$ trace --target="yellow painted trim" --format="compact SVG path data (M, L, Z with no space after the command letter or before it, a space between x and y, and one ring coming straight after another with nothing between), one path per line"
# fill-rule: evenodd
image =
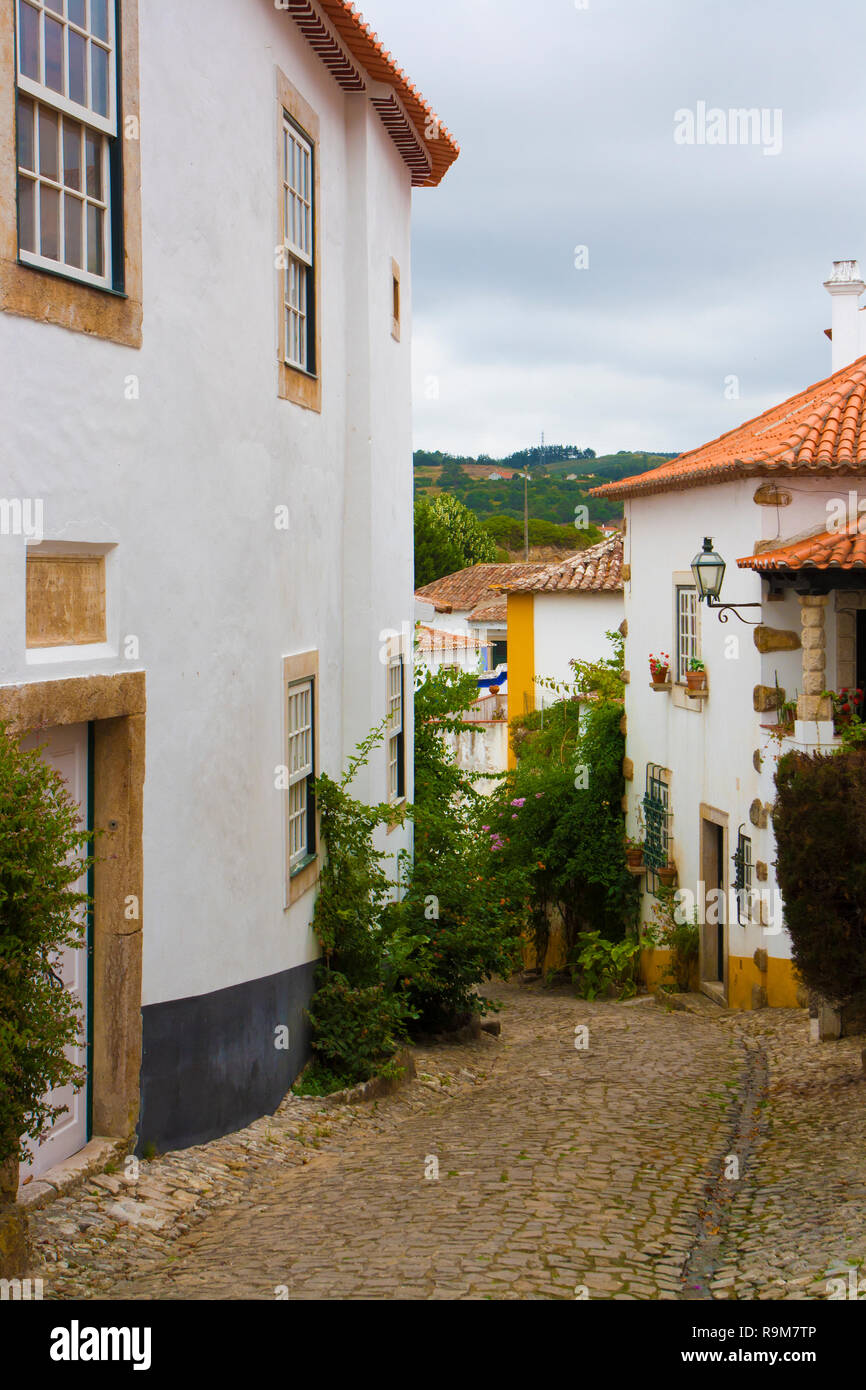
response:
M760 972L752 957L728 956L728 1008L751 1011L755 1006L753 995L753 986L766 989L768 1007L791 1008L804 1007L806 1003L805 992L789 959L769 958L767 972ZM670 986L670 978L665 976L665 969L671 958L671 952L659 949L642 951L640 958L640 978L647 988L654 992L663 984ZM691 989L699 988L696 974Z
M509 722L515 717L535 708L534 611L534 597L532 593L525 594L508 594L507 603L508 686L508 714ZM509 745L509 767L513 767L516 761Z

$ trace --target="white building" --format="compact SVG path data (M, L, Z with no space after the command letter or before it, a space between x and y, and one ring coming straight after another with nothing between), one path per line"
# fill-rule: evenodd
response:
M618 629L623 621L623 535L617 534L562 561L537 566L535 573L518 576L508 582L507 610L510 660L509 719L550 705L562 698L562 686L573 686L575 676L572 660L596 662L611 658L612 648L607 633Z
M789 1006L801 1000L774 874L773 775L780 752L792 746L810 750L836 746L831 702L821 692L863 685L866 674L866 577L857 520L857 486L866 457L866 357L848 365L845 356L858 344L856 295L838 292L839 283L852 284L851 263L837 263L827 287L833 295L834 374L718 439L644 474L595 489L597 495L623 499L626 517L625 565L627 762L629 834L646 834L643 919L649 921L659 866L675 863L680 888L691 894L702 923L700 977L705 993L734 1007ZM727 565L719 612L700 600L691 565L707 539ZM665 685L651 684L648 656L662 650L672 655L671 680ZM705 662L708 690L690 694L685 676L692 657ZM790 730L779 724L781 701L797 702Z
M42 728L101 836L89 954L69 963L87 999L88 1087L64 1133L36 1154L35 1172L82 1149L93 1136L128 1137L161 1149L192 1144L242 1125L277 1105L308 1055L305 1016L317 949L311 925L321 853L310 783L317 769L337 776L357 742L389 712L389 735L354 783L357 796L371 802L412 796L412 677L381 633L398 629L412 605L412 453L410 400L410 189L439 182L458 152L454 141L350 4L334 0L184 0L181 5L19 0L0 22L0 394L4 487L0 544L0 716L20 729ZM382 839L393 853L411 845L407 828Z

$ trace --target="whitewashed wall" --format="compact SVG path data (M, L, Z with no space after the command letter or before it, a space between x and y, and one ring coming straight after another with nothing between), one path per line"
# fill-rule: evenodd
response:
M267 1L185 0L183 4L141 6L141 61L144 347L138 352L9 315L0 315L0 382L5 494L44 498L46 539L109 543L109 643L98 655L62 652L37 664L24 653L24 549L18 539L0 545L0 672L4 683L144 668L148 676L143 1003L182 998L285 970L313 958L312 893L285 912L283 810L273 771L284 760L281 661L286 654L319 649L321 766L335 775L354 743L385 714L386 670L379 658L379 633L412 615L409 174L375 113L362 98L347 99L306 44L291 17ZM277 194L275 68L278 64L320 117L320 231L323 410L319 415L277 398ZM359 796L380 801L387 787L384 751L379 750L356 785ZM391 337L391 256L401 264L402 341ZM292 518L288 534L273 528L274 507L286 503ZM139 637L140 662L123 660L122 637ZM139 377L140 400L125 400L125 377ZM409 843L409 831L396 831L388 849Z
M624 617L623 593L571 593L534 594L533 610L534 616L535 667L536 676L572 684L575 675L569 663L572 659L595 661L612 656L612 647L604 633L618 628ZM538 688L536 695L537 706L551 703L558 698L555 692Z

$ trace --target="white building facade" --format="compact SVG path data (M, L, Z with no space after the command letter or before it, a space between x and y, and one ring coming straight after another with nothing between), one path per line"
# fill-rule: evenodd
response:
M644 840L642 921L650 921L661 867L675 865L682 911L695 907L701 928L700 983L705 993L731 1007L794 1006L806 1001L795 974L774 867L776 852L773 831L774 774L779 757L790 747L811 751L839 747L829 692L862 686L866 668L866 587L857 520L857 490L866 454L861 444L866 390L866 359L836 366L834 374L719 439L645 474L597 490L625 502L625 557L627 784L628 834ZM691 566L706 538L727 565L718 607L702 602ZM669 653L672 667L666 684L652 678L649 656ZM706 690L689 691L686 672L694 659L706 667ZM658 977L659 961L646 960L650 984ZM857 314L855 298L847 298L849 313ZM834 344L843 337L834 318Z
M160 1149L190 1145L238 1127L276 1106L309 1055L305 1014L318 950L311 927L321 855L311 780L321 770L337 776L357 743L387 716L387 734L352 787L363 801L412 798L412 666L386 637L412 610L412 455L410 381L410 208L412 187L439 183L458 147L351 7L340 0L186 0L179 6L73 0L51 5L15 0L0 23L0 334L4 496L0 545L0 716L22 731L77 728L86 784L81 805L99 830L89 942L88 1080L84 1124L67 1144L131 1134ZM412 847L407 827L382 839L390 854Z

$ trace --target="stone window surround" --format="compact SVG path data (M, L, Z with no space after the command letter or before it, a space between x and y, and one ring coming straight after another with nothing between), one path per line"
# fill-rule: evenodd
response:
M313 293L315 353L315 375L288 364L284 359L284 328L283 291L280 284L276 297L278 306L276 347L278 374L278 396L317 413L322 411L321 299L320 172L320 124L318 115L288 79L280 67L275 67L275 189L282 189L282 168L281 159L284 112L297 124L308 139L313 151L313 229L314 289ZM277 248L283 245L282 209L278 198L276 210ZM275 274L282 277L284 271L276 268Z
M845 688L852 689L856 687L856 611L866 609L866 589L862 590L836 590L834 606L836 621L836 688Z
M140 119L138 0L119 0L121 50L120 59L122 100L118 118L118 139L122 154L124 292L96 287L55 272L23 263L18 259L16 122L15 7L10 4L0 25L0 258L0 310L140 349L142 345L141 167L139 138L125 138L130 118Z
M146 692L144 671L77 677L0 687L0 720L8 722L12 733L22 734L49 727L92 722L94 730L93 824L103 832L97 842L94 872L92 992L93 998L93 1046L91 1075L94 1136L126 1141L133 1135L139 1116L142 1037L141 1006L143 850L142 843ZM138 900L138 918L126 917L128 900L133 894Z

